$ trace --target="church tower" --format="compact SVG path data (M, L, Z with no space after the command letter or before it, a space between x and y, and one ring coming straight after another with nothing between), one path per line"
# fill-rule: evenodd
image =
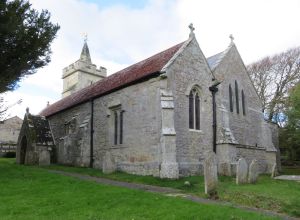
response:
M98 70L96 66L96 65L92 63L86 38L84 42L84 43L80 57L81 58L74 63L63 69L63 77L62 75L63 83L63 89L62 96L63 98L96 82L106 77L106 68L100 66Z

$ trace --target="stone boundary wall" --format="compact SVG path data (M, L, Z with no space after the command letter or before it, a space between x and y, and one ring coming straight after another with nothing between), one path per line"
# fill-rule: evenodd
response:
M268 172L268 162L266 157L266 153L265 149L261 148L257 148L241 146L237 146L236 148L236 152L237 158L245 158L246 161L248 165L250 164L253 159L255 159L258 161L259 167L259 171L260 173L264 173Z

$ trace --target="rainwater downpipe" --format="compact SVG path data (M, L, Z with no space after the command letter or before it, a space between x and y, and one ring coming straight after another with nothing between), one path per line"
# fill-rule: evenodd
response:
M216 101L215 96L218 91L218 89L217 87L221 82L216 81L213 85L209 87L210 92L211 90L212 95L212 99L213 115L213 125L212 123L213 131L213 152L216 153L216 149L217 129L217 118Z
M93 168L94 157L93 156L93 139L94 127L93 123L94 119L94 99L92 99L90 100L91 106L91 111L90 109L91 114L90 127L90 168Z

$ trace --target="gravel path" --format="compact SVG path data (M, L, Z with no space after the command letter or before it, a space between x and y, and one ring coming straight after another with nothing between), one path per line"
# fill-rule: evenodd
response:
M280 175L282 176L278 176L273 179L287 180L291 180L300 182L300 175Z

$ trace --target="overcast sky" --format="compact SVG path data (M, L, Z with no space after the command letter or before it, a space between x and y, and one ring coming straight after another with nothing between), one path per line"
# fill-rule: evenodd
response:
M23 79L16 91L7 93L5 97L8 104L15 103L19 98L23 100L22 104L10 108L10 116L17 115L23 119L26 107L30 108L30 113L37 114L46 106L47 101L53 103L61 98L62 86L62 69L78 59L83 45L83 33L88 33L88 42L93 64L106 67L109 75L119 70L187 39L189 34L188 24L194 23L196 37L202 50L207 57L226 49L230 42L229 35L233 34L235 43L245 63L248 64L269 55L280 52L296 46L300 46L300 0L182 0L30 0L34 8L38 10L46 9L51 12L51 20L61 26L57 36L52 45L52 60L49 65L41 69L34 75Z

